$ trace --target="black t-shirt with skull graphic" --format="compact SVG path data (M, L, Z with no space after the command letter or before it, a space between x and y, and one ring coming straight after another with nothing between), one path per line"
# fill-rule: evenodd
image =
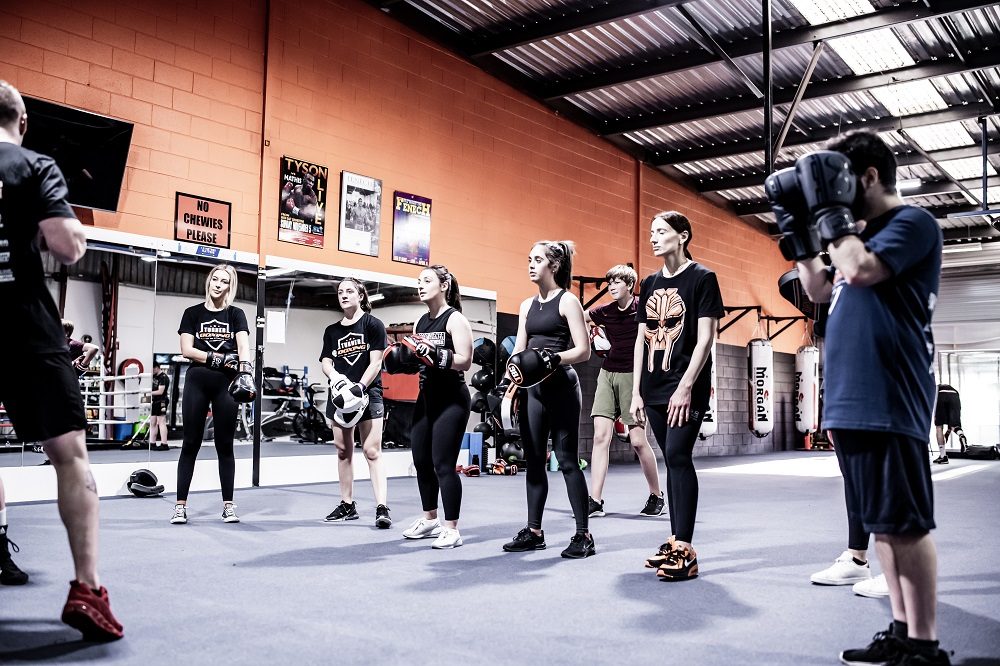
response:
M339 322L330 325L325 329L323 337L323 348L319 359L330 358L336 370L354 382L360 381L370 362L370 351L384 351L388 343L384 322L366 312L354 324L346 324ZM381 389L381 373L378 373L369 388Z
M245 313L238 307L230 306L220 311L209 310L203 302L186 309L183 314L178 333L194 335L194 348L205 352L238 353L236 334L242 332L250 333Z
M702 317L721 318L725 313L717 277L712 271L695 262L690 262L677 274L668 278L660 271L646 277L641 284L636 316L637 322L646 324L640 387L640 394L647 405L666 405L689 364L697 343L698 319ZM710 355L692 388L691 409L704 411L709 407L712 359Z

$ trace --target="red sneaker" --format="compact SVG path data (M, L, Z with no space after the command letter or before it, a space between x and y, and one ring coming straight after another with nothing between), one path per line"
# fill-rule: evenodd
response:
M76 580L70 582L71 589L61 617L61 621L83 633L83 640L101 642L117 640L123 638L123 627L114 616L111 610L107 590L103 587L96 591Z

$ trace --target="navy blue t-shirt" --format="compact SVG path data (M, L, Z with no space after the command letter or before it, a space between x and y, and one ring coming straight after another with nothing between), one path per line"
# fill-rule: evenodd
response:
M835 279L827 323L823 427L829 429L849 429L888 432L923 439L929 435L936 389L933 367L934 349L931 320L938 291L942 256L942 233L936 220L925 209L902 205L870 221L862 237L867 248L879 257L893 274L891 278L870 287L850 287L838 274Z

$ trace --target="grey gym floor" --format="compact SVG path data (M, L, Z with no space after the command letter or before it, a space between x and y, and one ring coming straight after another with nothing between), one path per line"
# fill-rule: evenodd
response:
M524 476L464 478L463 534L466 546L450 551L433 551L429 541L404 541L399 534L419 508L415 478L393 479L389 484L394 527L387 531L374 529L370 486L366 480L355 487L362 520L326 525L321 519L335 504L336 484L238 490L241 525L221 524L218 493L193 494L189 525L168 525L173 497L154 499L123 498L102 501L102 573L127 638L111 645L86 644L57 620L71 571L67 544L53 503L11 506L11 536L22 548L15 561L33 577L27 587L0 587L0 662L59 662L222 664L248 663L417 664L427 663L834 664L841 649L862 646L890 620L888 601L854 597L849 587L810 586L808 574L829 564L845 548L846 528L840 478L703 473L696 539L703 576L685 583L661 583L641 562L668 534L668 518L638 518L646 488L637 465L614 465L605 492L609 516L591 521L599 554L581 562L558 557L574 529L561 477L552 473L545 523L548 551L506 555L500 548L525 522ZM940 561L939 624L943 647L956 651L953 664L1000 664L1000 537L996 515L1000 499L1000 462L956 460L932 471L953 476L935 483ZM699 469L829 453L787 453L753 457L697 459ZM955 478L956 470L973 464L983 468Z

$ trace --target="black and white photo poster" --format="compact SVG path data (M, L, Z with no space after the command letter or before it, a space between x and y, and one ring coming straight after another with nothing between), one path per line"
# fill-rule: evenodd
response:
M380 220L382 189L382 184L380 180L349 172L343 170L341 182L340 223L339 250L371 256L378 256L379 248Z

